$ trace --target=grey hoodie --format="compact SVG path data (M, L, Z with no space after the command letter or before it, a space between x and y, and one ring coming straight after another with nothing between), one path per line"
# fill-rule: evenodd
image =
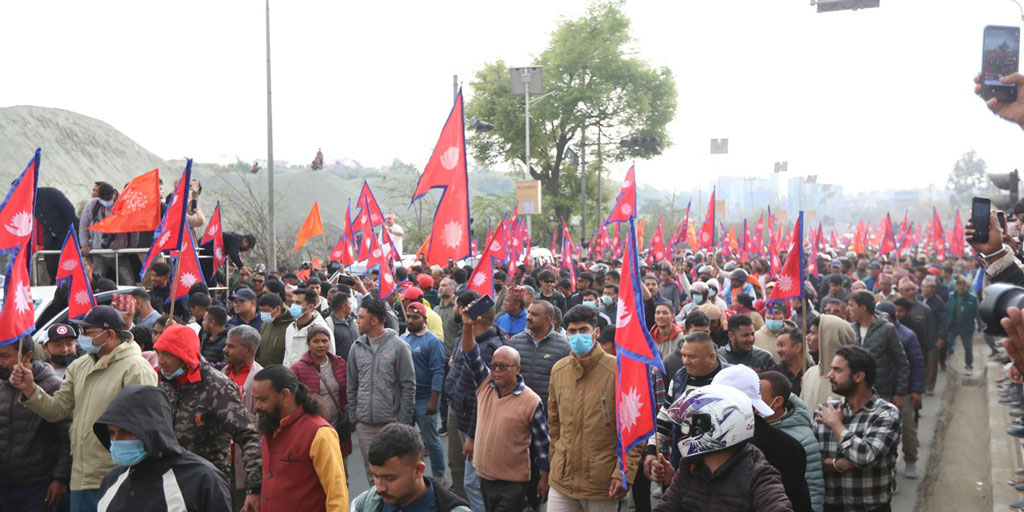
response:
M771 425L797 440L803 445L806 455L806 463L805 478L807 483L813 511L820 512L824 510L825 486L823 478L822 461L820 446L814 434L812 419L804 402L796 395L790 394L787 404L787 414L781 418L771 423Z
M351 347L348 360L347 381L348 405L352 421L372 425L378 425L396 422L411 425L414 411L416 386L414 369L410 347L389 327L380 338L371 342L365 334L360 336Z

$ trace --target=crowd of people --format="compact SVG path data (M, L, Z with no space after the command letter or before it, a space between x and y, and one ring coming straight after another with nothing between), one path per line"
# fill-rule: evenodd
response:
M650 367L657 429L646 443L619 456L616 346L619 287L634 285L618 260L602 257L569 263L519 264L495 267L493 307L468 287L469 266L395 265L396 292L380 299L376 271L354 276L338 266L251 270L240 257L254 245L251 235L224 235L230 260L239 270L221 294L199 281L179 300L168 302L171 265L153 262L141 284L69 323L52 325L38 346L29 336L0 348L0 445L12 462L1 467L0 510L379 511L540 511L614 511L628 500L636 511L887 511L898 488L897 475L919 479L917 420L924 401L934 394L939 371L974 373L973 338L986 325L978 317L981 284L1024 285L1020 240L1003 232L993 213L987 242L974 242L967 226L972 256L941 258L918 247L903 254L855 253L831 246L818 255L819 275L808 275L800 299L768 302L776 283L768 260L719 253L678 251L667 261L639 267L644 318L665 370ZM1000 320L1006 351L987 333L990 358L1009 365L1002 400L1013 417L1024 418L1024 316L1012 306ZM132 283L137 272L124 273L91 248L131 247L134 233L123 239L90 235L81 242L95 290L115 290L111 279ZM66 204L52 221L83 228L109 212L117 189L99 182L79 221ZM1024 109L989 102L995 112L1024 126ZM364 477L370 489L350 497L349 481ZM348 465L355 444L361 452L362 475ZM1018 228L1024 217L1023 203L1006 216ZM401 229L389 213L386 226L400 243ZM1009 433L1024 438L1019 419ZM950 357L959 345L963 363Z

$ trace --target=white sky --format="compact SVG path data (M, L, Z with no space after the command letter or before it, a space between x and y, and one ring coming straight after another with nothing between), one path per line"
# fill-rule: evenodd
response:
M1009 0L883 0L881 9L820 14L804 0L719 0L696 2L630 1L626 6L641 58L674 71L679 93L677 117L669 129L675 145L658 158L638 163L638 181L687 191L714 174L768 177L776 160L788 160L790 175L819 174L819 181L842 184L849 191L941 185L961 153L974 147L994 171L1006 172L1019 164L1024 132L993 117L972 91L972 78L980 66L982 30L986 24L1020 24L1020 10ZM64 108L104 120L165 159L194 156L199 161L249 160L266 157L264 2L235 0L158 2L57 0L44 2L6 2L0 16L1 106L25 104ZM327 159L349 157L371 166L385 165L395 158L423 166L451 105L453 73L467 84L483 63L501 58L511 65L527 65L545 46L559 17L581 15L588 3L582 0L342 2L323 0L273 1L272 6L275 159L307 163L321 146ZM729 137L731 155L711 157L708 150L710 138ZM612 173L620 178L628 164Z

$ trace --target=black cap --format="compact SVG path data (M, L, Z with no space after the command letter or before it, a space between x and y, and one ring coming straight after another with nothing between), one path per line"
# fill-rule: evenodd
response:
M112 307L104 305L100 305L93 308L82 320L71 320L74 324L85 327L99 327L105 329L112 329L116 331L121 331L124 327L124 322L119 312Z
M253 301L257 300L257 296L253 290L247 287L240 287L232 294L232 299L239 299L244 300Z
M76 330L73 326L66 324L55 324L48 329L47 334L47 341L52 340L70 338L77 338L78 335Z

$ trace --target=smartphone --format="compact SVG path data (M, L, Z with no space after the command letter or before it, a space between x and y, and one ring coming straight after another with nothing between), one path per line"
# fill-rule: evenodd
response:
M1003 232L1007 231L1006 215L1004 211L1000 210L996 211L997 219L1001 228Z
M991 202L988 198L973 197L972 201L971 214L971 220L974 231L971 242L975 243L987 243L989 238Z
M1017 97L1017 85L1007 85L999 82L1000 78L1018 72L1019 60L1020 28L1013 26L1001 26L989 25L984 28L982 65L981 74L981 95L986 100L994 98L1001 102L1014 102Z
M477 319L488 310L494 307L494 300L489 296L486 295L482 296L472 304L466 312L467 315L475 321Z

